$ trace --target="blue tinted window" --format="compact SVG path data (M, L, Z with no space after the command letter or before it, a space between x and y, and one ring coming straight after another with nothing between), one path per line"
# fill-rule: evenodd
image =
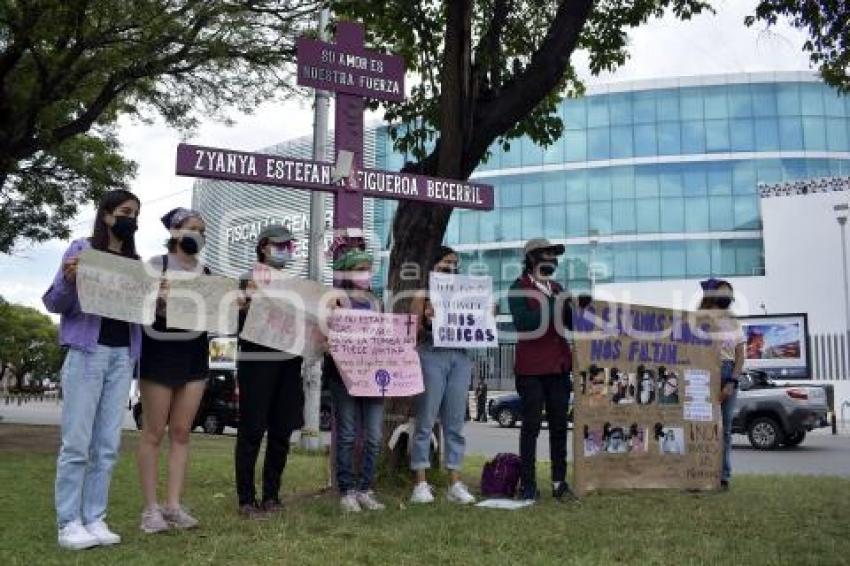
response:
M705 171L703 167L695 167L686 169L683 175L684 183L684 192L685 196L703 195L707 193L707 186L706 182Z
M706 120L715 119L726 119L729 115L727 106L726 87L709 87L705 89L704 101L705 107L705 116Z
M761 275L764 273L763 260L763 248L761 240L744 240L737 242L736 257L736 271L741 274L752 275Z
M603 169L593 169L588 171L588 197L590 201L599 200L606 200L610 201L612 197L611 186L611 178L607 170Z
M818 117L805 117L802 119L803 127L804 146L806 151L826 151L827 147L826 142L826 119Z
M637 262L637 275L641 278L660 278L662 273L661 268L661 249L658 243L640 243L636 244Z
M573 172L567 173L566 180L566 202L586 202L588 199L586 172Z
M732 203L732 198L724 196L714 196L709 200L710 212L710 226L711 230L732 230L734 227L734 221Z
M711 271L711 241L689 241L686 243L687 261L687 273L689 277L704 277L710 275Z
M847 120L840 118L833 118L827 121L826 126L827 147L829 151L848 151L850 147L848 143L847 126Z
M634 119L634 123L654 123L656 120L656 102L654 92L649 91L647 92L636 92L633 99Z
M676 196L681 196L684 190L681 173L679 171L662 173L659 178L660 191L661 197Z
M729 126L728 121L724 120L706 120L705 124L706 138L706 152L726 152L730 149Z
M780 118L779 125L780 145L783 150L799 150L803 148L803 132L801 118L799 117L786 117Z
M521 209L503 209L502 211L501 228L502 240L518 240L522 239L522 222Z
M566 208L567 230L568 237L583 237L588 235L588 208L586 204L568 204Z
M635 201L632 199L621 199L613 201L613 232L617 234L627 234L634 233L636 229L635 208Z
M728 95L729 113L730 117L739 118L747 118L753 116L752 98L750 91L750 85L745 84L743 85L730 85L728 89Z
M608 102L607 97L603 95L599 95L595 96L591 96L587 98L588 110L588 128L600 127L609 125Z
M543 151L541 147L535 143L527 136L523 136L520 140L514 140L513 144L518 142L521 147L522 163L523 166L528 166L541 165L543 162Z
M589 211L590 215L590 230L595 230L601 234L610 234L612 230L612 203L609 201L598 201L590 203Z
M499 193L500 199L499 197L500 206L507 207L520 206L522 202L522 192L521 185L517 184L506 184L504 185L497 185L497 192Z
M563 135L550 146L543 149L543 162L547 164L559 164L563 162L565 158L565 139Z
M735 224L734 228L738 230L755 230L760 228L759 207L759 197L755 195L747 195L743 196L738 196L734 197L734 216Z
M459 239L459 223L457 215L453 215L450 219L446 231L445 237L447 244L452 245L458 243Z
M522 185L522 202L523 206L528 206L539 205L543 203L543 185L539 182L534 182L530 183L526 183Z
M613 126L610 128L611 136L611 151L610 155L612 159L631 158L634 154L634 150L632 140L632 126Z
M827 116L834 117L845 117L844 100L844 96L840 95L837 90L830 88L826 88L823 93L825 106L825 112Z
M566 232L566 225L565 210L563 205L553 206L544 206L544 236L548 238L558 238L563 237Z
M587 133L584 129L577 131L566 131L564 134L564 145L565 157L568 162L586 161L587 157Z
M646 199L636 199L636 221L638 233L658 233L660 230L660 204L658 198L650 198Z
M756 172L755 166L752 162L746 161L738 162L733 165L733 177L732 182L733 192L739 194L755 194L757 189Z
M610 117L611 125L627 125L632 123L634 114L632 108L631 93L619 93L613 94L608 97Z
M498 212L493 211L491 212L486 212L478 213L480 225L480 237L482 242L491 242L497 240L497 226L499 216Z
M752 119L737 119L730 121L730 138L732 151L740 152L745 151L749 152L755 149L754 133L753 129L754 125Z
M732 183L732 172L728 165L724 163L718 163L716 164L709 164L707 168L707 182L710 195L723 195L731 193Z
M501 154L501 168L518 167L522 166L522 149L520 140L515 139L507 142L508 146L508 150L503 150Z
M661 232L671 233L684 232L684 199L679 197L669 197L667 198L662 198L660 202L661 207L660 216L660 222Z
M823 116L825 112L823 96L824 88L820 83L813 84L804 84L800 85L802 114L809 116Z
M693 197L685 199L685 224L686 232L704 232L709 230L709 200L704 197Z
M637 169L635 177L635 194L637 198L655 197L659 196L658 176L654 166L644 166Z
M765 119L761 118L755 120L755 147L756 151L779 151L780 147L779 138L779 126L777 120L774 118Z
M460 240L465 243L474 243L479 241L478 219L479 214L465 212L458 215L458 221L460 225Z
M553 177L546 181L544 185L544 200L547 204L554 203L562 203L566 201L566 194L567 194L565 181L559 177Z
M638 124L634 126L635 146L635 156L651 156L658 155L656 124Z
M777 113L777 105L775 85L769 84L753 84L751 87L753 98L754 115L762 117L767 116L775 116Z
M682 131L682 153L687 154L695 154L704 153L706 149L705 132L705 124L702 120L696 121L684 121L681 123Z
M666 278L682 278L686 276L686 256L685 247L683 242L661 242L662 266L662 276Z
M609 127L595 128L587 130L588 142L588 160L605 160L609 158L610 154L609 141Z
M735 267L736 260L735 253L734 241L726 240L716 240L712 242L712 274L719 276L727 276L736 274Z
M617 167L609 169L609 173L612 187L612 197L615 199L634 198L635 192L635 176L633 167Z
M778 114L782 116L797 116L801 113L799 86L797 83L781 83L776 85L777 106Z
M777 183L782 181L782 168L779 160L759 160L757 163L757 183Z
M586 98L578 99L565 99L562 103L563 120L566 130L586 129L587 125Z
M701 120L704 118L702 94L698 89L694 88L688 88L680 90L680 114L682 120Z
M592 263L594 270L594 277L597 282L604 282L613 280L614 256L612 246L601 244L596 247L595 251L591 253Z
M677 122L662 122L658 124L658 155L675 155L682 152L680 124Z
M524 207L522 210L522 235L523 239L528 239L536 237L539 237L543 229L543 207Z
M679 110L679 99L678 92L674 90L662 90L656 92L657 112L658 122L669 121L677 121L680 119Z
M614 279L620 281L627 281L635 279L637 275L637 263L636 252L634 248L631 244L619 244L614 247Z

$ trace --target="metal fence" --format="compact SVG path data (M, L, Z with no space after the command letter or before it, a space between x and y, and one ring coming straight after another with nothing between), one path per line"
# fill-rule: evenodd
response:
M489 391L506 390L515 390L514 370L515 344L500 344L498 348L482 349L469 349L473 362L472 383L473 388L483 375Z
M848 354L848 346L850 346L850 333L827 333L810 335L810 354L812 358L810 364L813 380L847 380L850 367L850 358Z

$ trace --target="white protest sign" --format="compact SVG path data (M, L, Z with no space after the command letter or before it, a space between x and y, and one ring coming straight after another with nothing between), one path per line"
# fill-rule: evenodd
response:
M254 292L240 337L245 340L280 351L296 355L309 356L315 354L319 345L324 340L319 324L325 310L324 302L333 295L333 290L316 282L294 278L285 278Z
M497 326L493 310L492 279L488 276L459 275L431 272L429 292L434 314L432 325L434 343L435 347L457 348L492 348L498 346Z
M168 327L188 330L205 331L223 334L233 334L237 332L238 312L238 281L224 277L185 272L168 272L169 288L166 304L166 318Z
M146 325L153 324L156 300L159 287L159 280L148 273L146 267L141 261L91 249L86 249L80 255L77 269L76 284L81 310L86 313L128 322Z

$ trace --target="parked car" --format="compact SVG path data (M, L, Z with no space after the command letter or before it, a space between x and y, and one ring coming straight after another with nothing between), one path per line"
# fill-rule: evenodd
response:
M803 442L807 432L816 428L829 426L827 396L824 388L814 385L780 385L771 379L762 371L751 370L745 371L741 380L733 420L732 433L746 434L752 446L760 450L771 450L781 446L794 447Z
M488 415L499 424L500 427L509 428L515 426L517 422L521 421L522 409L522 402L520 396L516 393L509 393L488 401ZM568 426L571 427L573 420L573 411L572 394L568 403ZM544 410L543 419L546 420L545 408Z
M209 434L222 434L226 427L238 428L239 418L239 395L235 372L226 370L211 370L210 375L207 380L206 388L193 424L193 429L201 428L205 432ZM323 387L320 404L320 430L329 431L331 427L331 398L329 390ZM138 429L142 428L142 406L140 398L132 407L133 417Z

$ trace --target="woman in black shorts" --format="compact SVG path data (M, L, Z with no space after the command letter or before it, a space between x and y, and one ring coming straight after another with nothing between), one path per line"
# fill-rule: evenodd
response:
M208 340L207 333L170 329L165 318L165 308L168 290L167 271L210 272L198 262L197 255L204 243L205 223L198 212L178 207L161 218L171 235L166 244L169 253L150 259L150 267L162 275L162 283L155 321L152 327L146 327L143 335L140 368L140 385L142 404L142 430L137 457L145 508L141 520L141 529L147 533L161 532L170 528L187 529L196 527L199 522L180 505L188 459L189 439L194 419L205 389L208 366ZM167 426L169 435L167 497L163 506L158 505L157 491L158 450Z

